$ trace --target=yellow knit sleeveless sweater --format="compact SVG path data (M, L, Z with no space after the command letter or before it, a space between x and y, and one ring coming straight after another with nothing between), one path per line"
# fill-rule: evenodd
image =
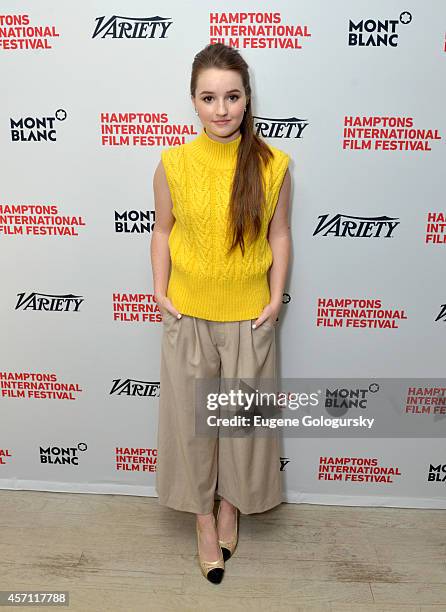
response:
M196 138L182 145L162 150L161 155L173 204L172 214L176 218L168 240L171 259L171 272L168 285L167 295L176 309L181 313L191 316L216 321L237 321L257 318L270 300L267 272L272 263L272 250L266 238L268 226L274 212L289 159L288 154L268 144L274 155L273 159L264 170L266 190L266 212L259 237L253 244L246 240L244 257L239 246L227 257L226 251L230 242L226 239L232 182L241 135L235 140L223 143L210 139L204 128Z

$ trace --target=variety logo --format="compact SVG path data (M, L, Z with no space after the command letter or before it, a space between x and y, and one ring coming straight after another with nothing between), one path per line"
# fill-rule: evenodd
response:
M156 472L157 462L157 448L134 448L116 447L116 471L143 472Z
M16 205L0 204L0 234L11 236L20 235L45 236L79 236L77 228L86 225L85 221L82 216L61 215L56 205Z
M71 294L62 294L58 295L46 294L35 292L28 293L30 294L22 293L17 294L19 298L15 307L15 310L27 310L53 312L79 312L80 306L84 301L84 297Z
M318 298L316 325L318 327L343 327L376 328L380 329L385 328L398 329L398 319L407 319L404 309L384 309L381 300L377 299L326 298Z
M223 43L236 48L269 49L302 49L302 44L306 38L311 37L308 25L296 24L283 24L280 11L273 13L256 11L248 12L210 13L210 44Z
M356 408L366 409L370 393L377 393L380 387L377 383L371 383L368 388L349 388L343 388L331 390L327 388L325 391L325 403L324 403L327 413L333 416L339 416L345 414L349 409Z
M393 483L393 476L402 476L399 467L386 467L380 466L377 458L339 457L321 456L319 460L319 467L318 480L331 481L339 481L358 482L370 484L375 483Z
M280 457L280 470L278 471L285 471L285 467L290 463L290 459L286 457Z
M78 445L74 447L65 447L53 446L45 448L41 446L40 449L40 461L42 464L67 465L78 465L79 463L80 453L87 451L87 444L83 443L78 443Z
M362 19L358 21L349 20L348 46L374 46L383 46L398 47L398 33L400 26L409 24L412 20L412 16L407 10L400 14L399 19L388 19L384 20L372 19Z
M159 397L160 384L159 381L141 381L134 379L114 379L110 395L125 395L131 397Z
M9 399L33 399L56 400L65 400L72 401L77 399L77 393L81 393L82 389L78 383L63 383L59 382L56 374L52 373L10 372L0 372L0 395Z
M53 116L33 117L29 116L17 119L10 118L10 130L12 142L28 142L32 141L39 142L56 142L57 138L57 123L65 120L67 116L66 110L58 109Z
M0 49L12 51L19 50L45 50L52 49L51 42L51 38L60 37L54 25L37 26L32 24L28 14L10 14L6 15L0 15Z
M309 125L309 121L300 118L292 117L279 119L257 116L257 115L253 117L253 126L257 136L265 138L277 138L286 139L290 138L297 139L302 138L304 129Z
M412 151L431 151L430 140L441 140L438 129L423 129L414 127L414 121L412 117L370 116L344 116L344 122L342 148L353 150Z
M93 33L92 38L107 38L145 39L148 38L166 38L167 31L174 21L170 18L166 18L158 16L150 17L126 17L114 15L107 18L103 16L96 18L96 26Z
M115 229L116 233L124 234L126 233L133 234L152 233L155 222L155 211L143 211L131 210L122 212L115 211Z
M409 387L407 393L405 411L406 413L415 414L425 414L446 415L446 388L432 387Z
M437 213L435 212L428 212L427 215L427 223L425 241L426 243L437 244L446 244L446 213L442 212Z
M320 220L312 236L319 234L326 237L327 235L339 237L368 238L391 238L394 230L400 223L399 219L385 216L375 217L363 217L346 215L340 213L329 216L328 214L318 216Z
M443 322L446 322L446 304L442 304L441 307L440 311L436 318L435 317L435 321L438 321L443 320Z

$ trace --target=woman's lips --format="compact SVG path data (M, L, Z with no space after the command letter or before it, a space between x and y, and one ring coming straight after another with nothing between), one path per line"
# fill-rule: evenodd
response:
M230 120L225 120L223 121L215 121L213 122L217 124L218 125L224 125L228 123L229 123Z

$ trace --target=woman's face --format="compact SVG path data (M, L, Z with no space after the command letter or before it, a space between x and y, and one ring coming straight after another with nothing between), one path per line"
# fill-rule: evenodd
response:
M195 96L192 100L207 134L216 140L223 142L237 138L240 133L239 128L244 116L244 111L247 101L240 74L236 71L211 68L201 71L198 77Z

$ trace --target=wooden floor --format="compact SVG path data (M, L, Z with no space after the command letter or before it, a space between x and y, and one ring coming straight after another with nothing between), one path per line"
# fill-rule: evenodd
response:
M66 610L84 612L186 611L190 610L217 611L254 610L358 612L398 611L403 612L446 611L446 511L283 504L265 513L240 517L239 543L234 557L226 563L225 577L220 585L212 585L201 576L196 554L195 518L193 514L180 512L159 505L157 498L2 490L0 496L0 590L69 590L70 608L38 608L44 610Z

